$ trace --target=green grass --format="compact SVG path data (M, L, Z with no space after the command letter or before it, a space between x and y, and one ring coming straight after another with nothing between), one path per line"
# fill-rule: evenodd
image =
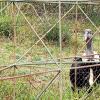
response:
M36 89L32 87L28 81L27 80L28 78L17 79L15 80L0 81L0 100L13 100L14 96L14 91L16 100L35 100L35 98L43 89L52 78L54 75L53 73L49 75L46 75L48 74L32 77L31 81L35 84L32 85L36 86ZM16 30L17 32L17 39L16 37L17 42L15 52L16 50L16 60L20 59L20 58L38 39L35 34L30 28L22 17L21 15L19 16L18 17L17 24L19 27L17 26ZM74 52L76 47L75 40L75 36L73 32L76 24L75 25L75 20L69 20L63 19L62 22L62 33L67 34L68 34L68 38L67 43L63 46L62 53L62 57L67 57L74 56ZM14 59L14 47L13 38L12 40L5 37L1 38L0 39L0 65L2 65L11 64L15 62ZM36 61L43 61L52 59L46 49L40 41L39 43L32 48L19 62L20 63L27 63L31 61L33 62ZM83 89L79 94L77 92L73 93L72 94L71 87L69 77L69 70L70 66L69 64L61 66L65 68L65 70L63 70L63 100L79 100L84 94L85 93ZM51 67L52 69L58 66L54 65L35 65L33 66L18 66L18 69L16 69L16 73L15 74L13 68L6 71L3 71L0 75L3 76L23 75L31 73L35 73L44 71L47 70L43 68L39 69L34 67ZM56 17L51 15L49 19L51 26L47 26L49 25L44 21L46 23L39 24L39 21L37 17L36 16L31 18L27 16L27 17L32 24L39 35L40 37L59 19L54 18ZM81 55L83 53L84 49L82 49L83 45L84 45L83 36L83 30L87 28L91 28L94 33L96 29L87 21L86 20L82 22L78 22L78 38L76 39L77 41L77 49L78 51L81 50L81 53L78 53L77 51L77 55ZM57 78L54 82L47 90L43 95L41 98L41 100L59 100L60 96L59 87L59 78ZM47 46L51 53L55 59L60 58L60 49L58 44L50 41L48 42L47 40L43 39L44 42ZM100 52L100 38L97 34L94 39L94 40L93 44L96 51ZM100 86L97 87L99 88L93 92L96 92L90 95L92 96L88 97L88 100L95 100L95 98L99 97L100 93ZM7 26L10 22L11 24L11 18L10 18L6 16L4 18L2 17L1 23L8 23ZM4 28L3 32L6 32L6 28ZM13 81L16 81L16 84L14 85ZM38 80L40 83L34 81ZM98 24L97 20L96 23ZM6 25L3 26L6 27ZM0 17L1 19L1 15Z
M47 76L46 78L44 74L43 78L41 75L40 80L47 80L44 85L43 83L39 89L37 86L37 90L36 90L30 86L31 85L27 82L26 84L26 79L21 79L16 81L16 86L15 84L16 92L16 100L25 100L29 99L30 100L34 100L36 96L44 87L50 80L53 77ZM63 100L78 100L83 96L85 92L83 90L78 94L77 92L73 94L70 87L69 75L69 71L68 69L70 65L67 65L62 67L66 67L65 71L64 69L63 72L63 79L64 83L63 88L64 88L63 93ZM0 60L0 64L6 64L13 63L13 57L9 59L10 56L13 55L13 48L14 50L13 43L11 41L7 41L7 40L2 42L2 45L0 45L2 49L2 53L0 55L1 55ZM51 59L51 58L46 49L41 45L38 45L34 47L33 48L28 54L31 55L32 59L32 61L44 61L46 59ZM13 95L14 91L13 81L1 81L0 84L0 100L3 100L5 98L11 98L12 100L14 93ZM49 89L45 92L41 98L43 100L58 100L59 98L59 90L58 81L50 86ZM52 45L48 43L47 42L47 46L51 52L54 57L55 58L59 58L59 46L57 45ZM32 71L23 66L24 67L20 70L17 70L15 75L19 75L28 74L32 72L33 71L38 72L38 70L34 69L34 67L33 65ZM23 47L19 46L17 47L16 48L16 60L20 58L28 48L24 46ZM71 46L65 47L63 49L63 57L73 56L73 49L71 49L73 45L69 45ZM93 100L98 97L99 97L100 92L99 91L100 86L98 89L93 92L89 98L88 96L88 100ZM100 52L98 49L99 48L98 45L99 41L97 35L94 39L94 45L95 49L99 51ZM13 71L12 69L10 74L8 73L9 71L9 69L8 72L5 71L0 74L4 76L10 75L11 76L13 75ZM24 55L26 56L19 62L22 63L26 63L28 62L27 57L28 59L28 55ZM80 44L78 48L79 48L79 51L82 45L83 47L82 38L81 36L78 40L79 44ZM58 66L52 65L45 65L45 67L49 67L53 68ZM41 69L44 70L46 69ZM42 68L42 65L41 66Z
M35 100L36 96L43 90L46 85L50 80L53 77L47 75L47 80L44 74L43 76L39 76L38 75L35 81L37 81L39 77L40 80L46 83L43 83L39 84L39 88L38 85L38 83L34 83L34 81L35 80L31 80L33 84L33 86L26 80L30 78L23 78L14 80L10 80L0 81L0 100L4 100L8 98L11 98L9 99L13 100L14 96L14 92L15 94L15 96L16 100L27 100L27 99L31 100ZM63 75L63 83L64 81L63 90L63 100L78 100L83 97L83 96L85 93L85 89L80 91L80 93L77 92L73 93L70 87L70 82L67 78L65 81L64 77L65 78ZM60 97L59 83L58 85L59 80L57 78L50 87L45 91L41 97L41 100L58 100ZM96 98L98 99L100 95L100 87L99 85L96 89L96 86L94 90L87 98L87 100L95 100ZM62 73L66 75L66 73L64 72ZM24 73L18 73L21 74L26 74ZM15 84L14 86L14 82L15 80ZM33 87L37 87L36 89ZM68 73L67 76L68 78ZM85 95L86 96L89 94ZM34 79L34 77L32 78ZM50 78L48 77L52 77Z

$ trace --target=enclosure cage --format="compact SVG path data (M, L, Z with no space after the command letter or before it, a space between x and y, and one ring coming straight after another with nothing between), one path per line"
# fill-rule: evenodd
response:
M94 90L92 94L88 95L88 91L81 91L80 95L76 90L75 94L72 93L70 80L69 75L70 67L73 62L73 58L78 56L79 57L84 57L82 55L85 49L86 45L83 38L83 34L84 30L88 28L92 30L93 34L93 42L94 50L100 53L100 6L100 0L0 0L0 76L1 74L0 81L0 99L5 100L40 100L38 99L45 100L73 100L76 98L80 100L89 99L93 99L100 98L99 93L100 95L100 86L96 91Z

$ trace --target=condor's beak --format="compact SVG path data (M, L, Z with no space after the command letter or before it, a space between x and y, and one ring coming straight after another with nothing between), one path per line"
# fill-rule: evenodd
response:
M87 39L87 35L85 33L84 36L85 42Z
M85 32L84 37L85 41L89 41L87 40L91 39L91 34L88 34L88 32Z
M92 35L92 33L91 29L85 29L84 34L84 38L86 42L88 40L91 39Z
M89 37L87 31L84 35L84 38L86 42Z

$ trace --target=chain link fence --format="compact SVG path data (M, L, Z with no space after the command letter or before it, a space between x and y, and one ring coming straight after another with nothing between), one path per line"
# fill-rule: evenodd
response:
M92 8L98 12L99 6L94 7L94 5L89 5L85 6L85 4L81 5L76 4L76 5L72 4L62 3L60 8L58 3L35 2L0 2L0 76L1 74L0 81L0 100L33 100L37 99L46 100L60 100L58 99L67 100L82 99L86 97L90 99L100 98L99 95L99 88L93 91L91 95L93 96L89 97L87 91L81 90L79 94L77 91L74 94L71 88L70 75L70 69L76 69L78 73L77 68L70 67L73 63L73 58L76 56L82 57L86 46L83 37L84 30L88 28L92 29L94 36L93 42L94 50L99 53L100 37L99 39L100 28L99 30L100 23L97 22L90 13L87 12L87 9ZM95 19L99 21L98 16L100 15L97 15ZM59 8L62 11L59 15ZM80 75L77 80L80 81ZM60 29L61 31L61 35L59 35ZM73 80L76 76L74 75ZM86 74L85 72L84 70L84 74Z

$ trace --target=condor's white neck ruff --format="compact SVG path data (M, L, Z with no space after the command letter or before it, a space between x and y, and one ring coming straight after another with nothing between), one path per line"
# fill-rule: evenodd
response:
M94 50L93 52L92 41L92 33L90 29L86 29L85 32L85 36L84 34L86 43L86 49L84 54L83 55L83 56L87 56L87 58L81 59L84 61L82 62L87 61L92 61L99 62L99 56ZM90 68L89 77L89 82L90 86L92 86L94 82L94 79L93 70L94 69Z
M82 60L85 61L94 61L98 62L99 60L99 54L98 56L97 52L93 51L92 40L93 40L92 36L92 32L91 29L86 29L84 34L84 38L86 43L86 48L84 53L83 56L87 56L88 57Z

